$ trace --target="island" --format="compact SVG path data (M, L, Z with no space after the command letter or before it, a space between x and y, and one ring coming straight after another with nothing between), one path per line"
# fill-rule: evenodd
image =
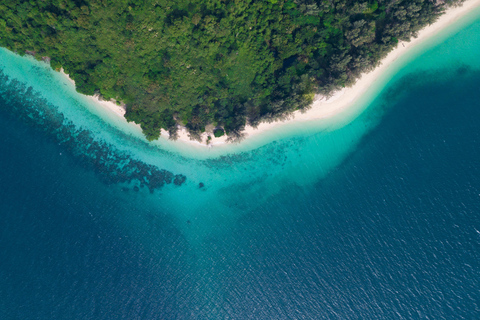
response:
M255 128L262 123L270 123L290 117L294 112L307 110L318 96L329 98L340 89L352 86L362 74L375 69L383 58L403 41L408 42L424 27L433 23L448 7L462 5L462 0L433 1L423 0L384 1L360 1L337 0L328 1L298 0L231 1L213 0L181 1L163 0L131 1L91 0L69 1L64 0L26 1L13 0L0 4L0 46L23 55L28 54L48 63L56 70L64 70L75 82L77 91L87 95L97 95L125 106L125 118L140 125L148 141L158 139L163 128L172 140L177 138L179 128L186 128L190 139L201 140L206 131L207 141L226 135L229 141L239 141L244 137L246 125Z

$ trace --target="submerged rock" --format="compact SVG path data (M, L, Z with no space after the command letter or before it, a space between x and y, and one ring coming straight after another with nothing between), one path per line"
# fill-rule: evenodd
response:
M173 181L175 185L179 186L183 184L186 180L186 177L184 175L180 174L177 175L176 174Z

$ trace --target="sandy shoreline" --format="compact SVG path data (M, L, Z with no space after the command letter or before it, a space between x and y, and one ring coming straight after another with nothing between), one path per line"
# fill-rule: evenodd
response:
M294 112L294 117L288 120L269 123L262 123L256 128L247 125L245 131L246 139L287 123L302 121L308 121L328 118L338 114L346 110L354 102L363 95L368 88L373 85L376 81L390 66L395 61L407 51L435 35L442 30L453 23L472 10L480 6L480 0L467 0L461 7L451 8L446 11L434 24L430 25L423 29L418 33L418 37L413 39L409 42L401 42L381 61L379 66L369 73L362 75L352 87L345 88L337 92L328 100L321 99L314 102L309 110L304 113L298 111ZM178 140L190 144L207 146L206 141L208 136L211 136L210 146L214 146L225 144L226 137L215 138L212 133L204 133L202 143L190 140L186 129L180 128L178 134ZM101 100L97 96L91 97L98 105L109 110L124 119L125 108L113 102ZM162 129L161 134L163 138L168 137L168 133ZM60 71L67 77L63 70Z

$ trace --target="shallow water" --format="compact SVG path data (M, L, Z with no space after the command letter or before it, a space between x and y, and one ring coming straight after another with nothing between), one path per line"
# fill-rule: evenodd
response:
M271 134L225 150L178 150L167 141L149 146L133 126L128 126L96 108L88 98L75 94L69 82L40 63L0 50L0 169L0 211L4 220L0 227L0 246L4 254L0 262L0 314L6 319L214 319L224 318L247 319L321 318L356 319L473 319L479 317L480 187L479 161L480 77L480 13L476 13L401 59L366 94L351 113L306 125L288 125L279 136Z

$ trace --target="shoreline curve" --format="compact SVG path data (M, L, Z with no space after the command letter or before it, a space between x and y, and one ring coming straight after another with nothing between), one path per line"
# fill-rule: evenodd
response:
M432 24L419 31L417 37L412 39L408 42L399 42L396 48L389 52L385 58L380 61L378 66L370 72L362 74L360 78L350 87L344 88L336 92L328 99L321 97L313 102L310 108L306 112L295 111L290 119L268 123L260 123L257 128L247 125L244 131L246 141L263 133L287 124L331 118L346 111L367 92L370 87L375 84L380 77L386 73L386 72L395 61L416 46L431 38L469 13L480 6L480 0L466 0L461 6L449 8ZM228 144L226 141L228 137L224 136L215 139L212 133L203 133L201 142L194 140L190 140L187 130L179 127L177 143L193 146L210 147L220 147ZM127 122L124 117L125 111L124 106L120 106L113 102L102 100L97 96L87 96L99 107L108 111ZM162 129L160 139L168 139L168 132ZM61 70L60 73L67 78L74 84L73 80ZM208 136L211 136L210 144L206 144ZM136 125L140 130L140 126Z

